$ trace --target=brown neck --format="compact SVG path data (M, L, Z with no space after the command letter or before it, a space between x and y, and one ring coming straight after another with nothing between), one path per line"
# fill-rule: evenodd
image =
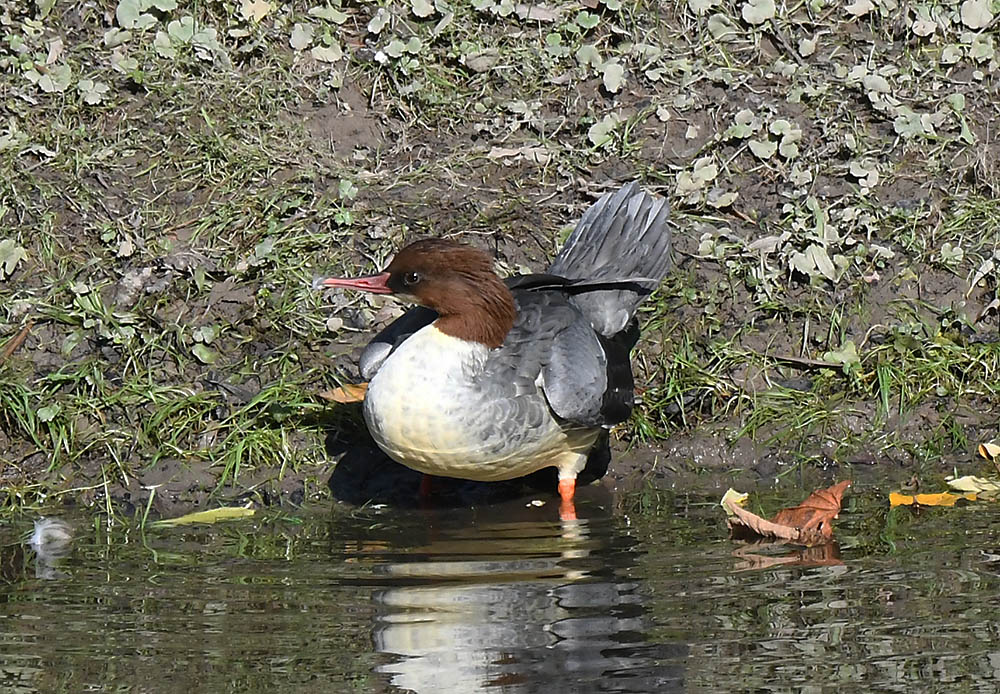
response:
M435 323L442 333L465 340L479 342L492 349L501 346L506 336L514 324L516 313L513 297L509 289L494 274L478 276L474 292L464 292L461 301L456 301L453 305L436 307L440 317Z

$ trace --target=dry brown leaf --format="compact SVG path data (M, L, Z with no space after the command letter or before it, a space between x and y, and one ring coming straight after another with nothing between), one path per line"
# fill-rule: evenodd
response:
M828 488L814 492L799 506L779 511L772 520L766 520L732 503L726 503L736 518L728 519L729 526L735 535L741 534L745 536L747 531L764 538L775 538L808 546L820 545L830 541L833 529L832 521L839 513L843 495L851 481L843 481Z
M359 402L363 401L368 387L368 383L362 383L358 384L346 384L336 388L321 392L317 395L322 398L328 401L344 404Z
M832 520L837 517L841 508L843 494L850 485L851 481L843 481L828 488L813 492L806 500L796 507L779 511L772 520L773 522L799 528L805 531L817 530L828 538L832 536Z

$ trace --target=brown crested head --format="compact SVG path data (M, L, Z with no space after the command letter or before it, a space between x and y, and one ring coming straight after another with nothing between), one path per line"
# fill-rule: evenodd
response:
M443 333L464 339L479 342L491 348L499 347L514 323L516 312L512 294L494 271L492 259L484 252L468 245L442 239L428 239L415 242L400 250L382 273L368 277L350 279L330 278L317 281L317 287L347 287L375 293L390 293L406 297L437 312L439 317L435 324Z
M494 271L492 259L481 250L453 241L441 239L425 239L413 243L400 250L385 270L389 275L386 284L394 293L410 297L417 303L434 310L441 316L435 324L442 332L459 338L480 342L492 348L500 346L514 323L515 307L511 293Z

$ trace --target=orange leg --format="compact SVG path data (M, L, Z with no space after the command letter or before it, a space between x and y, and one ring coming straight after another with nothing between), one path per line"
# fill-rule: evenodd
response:
M558 490L561 498L560 511L560 519L565 521L568 520L577 520L574 500L575 486L576 482L575 478L563 478L558 480Z

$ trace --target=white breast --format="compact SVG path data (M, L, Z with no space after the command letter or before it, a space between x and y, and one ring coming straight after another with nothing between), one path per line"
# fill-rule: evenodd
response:
M576 460L593 444L597 431L563 431L551 415L540 393L521 397L532 398L529 405L545 413L530 424L513 416L496 422L498 412L518 411L496 402L504 390L501 383L490 384L489 375L482 373L490 350L481 344L445 335L432 324L423 328L409 338L387 358L369 384L364 409L366 422L375 441L392 458L410 467L429 474L479 480L497 480L518 477L550 465L582 467L582 461Z

